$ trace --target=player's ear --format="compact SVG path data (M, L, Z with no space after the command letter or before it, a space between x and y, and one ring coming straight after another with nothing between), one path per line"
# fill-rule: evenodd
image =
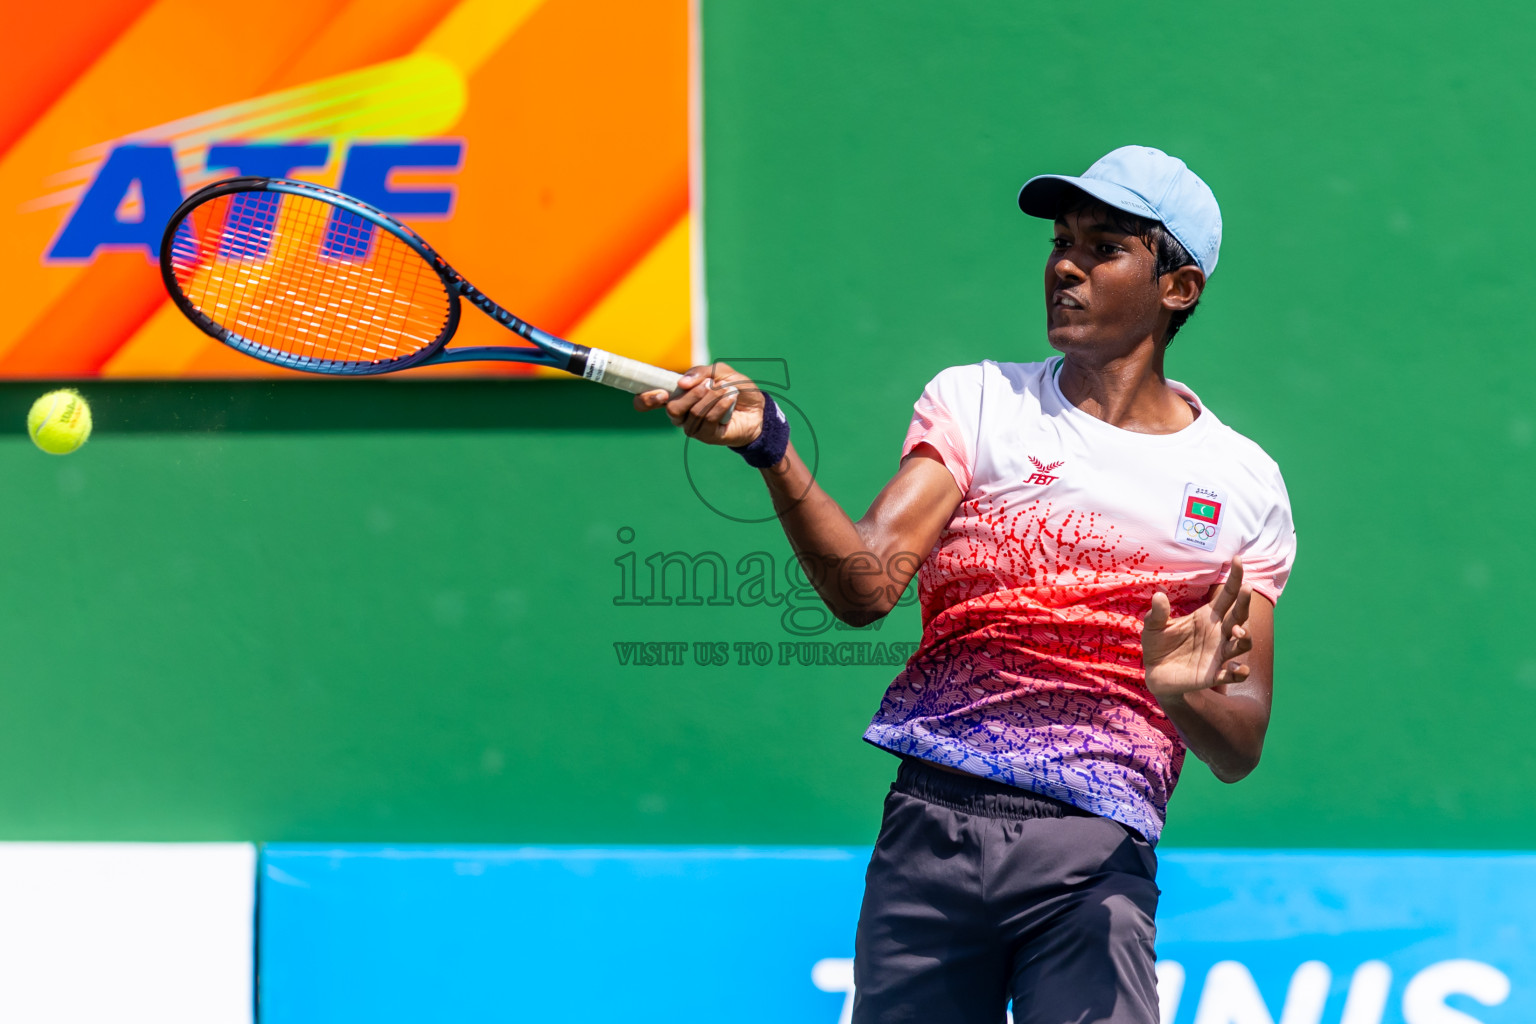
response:
M1176 269L1162 276L1159 280L1163 307L1173 311L1181 311L1194 306L1201 296L1205 282L1205 276L1198 266L1191 264Z

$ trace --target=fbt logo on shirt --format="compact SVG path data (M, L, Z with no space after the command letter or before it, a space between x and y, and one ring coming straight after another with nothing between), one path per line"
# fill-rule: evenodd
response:
M1185 488L1175 540L1214 552L1219 535L1224 497L1221 492L1189 483Z
M1054 483L1060 477L1050 472L1064 465L1063 461L1058 461L1046 464L1032 456L1028 456L1029 461L1036 468L1036 472L1027 477L1024 482L1028 484L1047 485Z

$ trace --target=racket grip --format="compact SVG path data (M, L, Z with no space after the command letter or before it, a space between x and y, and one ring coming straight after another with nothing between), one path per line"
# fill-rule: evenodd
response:
M586 364L581 376L591 381L635 394L653 390L665 390L675 396L680 393L678 386L681 375L646 363L592 347L587 354Z

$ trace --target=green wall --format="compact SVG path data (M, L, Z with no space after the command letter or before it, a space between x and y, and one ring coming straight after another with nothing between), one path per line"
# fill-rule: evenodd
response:
M1224 788L1192 761L1170 811L1169 845L1536 847L1530 815L1536 659L1528 645L1533 440L1529 167L1536 119L1535 10L1490 4L1108 5L704 0L709 330L716 355L784 358L792 397L817 433L822 483L857 514L892 470L912 399L935 370L957 362L1044 357L1040 277L1049 228L1016 212L1013 193L1030 173L1080 170L1108 148L1135 141L1180 154L1212 184L1226 215L1223 261L1201 310L1170 351L1170 370L1281 462L1301 529L1299 565L1278 613L1277 707L1263 766L1244 784ZM623 397L580 384L363 383L93 386L100 433L80 455L54 460L30 448L19 419L36 386L0 387L0 414L16 426L0 448L8 524L0 634L0 838L869 843L894 761L858 740L892 668L620 667L616 641L786 641L778 607L619 607L621 558L673 551L787 557L775 524L744 524L712 514L691 491L682 439L661 424L631 420ZM723 453L691 451L686 462L706 495L744 516L764 507L750 472ZM915 640L918 619L907 607L873 633L827 632L820 640Z

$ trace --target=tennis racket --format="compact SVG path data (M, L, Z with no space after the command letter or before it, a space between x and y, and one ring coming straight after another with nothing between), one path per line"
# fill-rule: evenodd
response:
M572 343L533 327L479 291L411 230L377 209L329 188L283 178L241 177L217 182L192 193L171 216L163 235L160 263L165 288L182 312L204 332L241 352L276 365L314 373L351 376L387 373L424 365L483 360L517 362L552 367L632 393L661 389L678 394L679 374L606 351ZM459 325L461 296L529 344L446 348Z

